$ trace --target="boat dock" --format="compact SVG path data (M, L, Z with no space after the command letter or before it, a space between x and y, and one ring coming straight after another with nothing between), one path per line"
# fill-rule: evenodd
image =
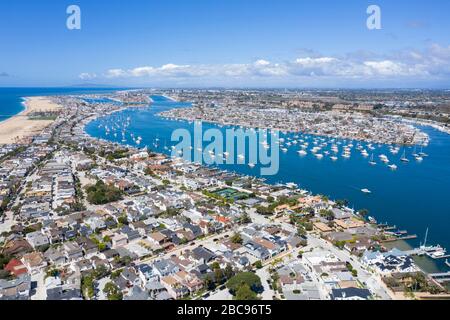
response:
M386 243L389 242L393 242L401 240L407 240L416 239L417 237L417 235L407 235L405 236L397 236L393 238L384 240L382 242ZM412 251L417 250L415 249L413 250L409 250ZM408 252L410 251L405 251Z
M439 245L431 246L427 246L428 230L428 228L427 228L424 242L420 247L410 250L405 251L406 254L411 255L416 255L420 256L425 255L429 256L430 258L437 259L447 258L450 257L450 255L446 255L446 249L442 247Z
M440 283L447 282L449 282L450 280L450 272L445 272L447 273L437 273L429 274L429 276L435 280Z

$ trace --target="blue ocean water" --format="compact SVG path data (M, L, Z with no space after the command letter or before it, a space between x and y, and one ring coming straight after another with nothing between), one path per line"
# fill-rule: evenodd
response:
M24 110L23 101L22 97L35 96L78 94L99 93L111 92L118 89L98 88L57 88L59 87L51 88L14 88L0 87L0 122L5 120L19 113Z
M291 146L288 152L280 154L280 169L277 175L264 177L270 183L285 182L293 182L314 193L327 195L332 199L346 199L356 210L365 208L380 222L387 222L403 230L408 230L410 234L417 234L419 238L408 242L415 247L422 241L427 227L429 227L428 244L440 244L450 250L450 206L447 201L450 194L450 135L438 131L430 127L421 128L430 135L431 142L423 151L429 155L423 162L416 162L411 155L415 150L411 147L406 148L406 154L412 162L403 164L400 160L403 149L396 155L392 155L386 145L376 146L374 153L377 166L368 165L369 159L364 157L353 148L351 159L343 159L339 151L339 160L334 162L326 156L320 161L310 153L303 158L297 154L298 146ZM177 143L171 141L171 135L174 129L184 128L192 132L194 125L185 121L166 120L156 115L160 112L172 108L189 106L188 103L173 102L163 97L155 96L152 107L141 109L129 109L109 116L105 119L98 119L86 125L86 131L93 136L138 147L129 133L142 137L141 147L147 146L154 151L170 154L169 148ZM127 117L131 119L124 142L120 134L115 137L98 126L103 123L118 123ZM252 169L247 165L219 165L220 168L244 174L258 176L260 171L258 166ZM378 155L386 154L392 162L398 165L398 170L393 171L379 161ZM203 123L203 129L214 128L227 129L213 124ZM311 136L301 134L300 138L310 141L309 150L313 145ZM367 188L373 192L369 195L361 192L362 188ZM159 139L159 146L152 145ZM288 134L284 137L291 137L296 134ZM353 141L355 147L358 141ZM363 143L365 149L367 144Z

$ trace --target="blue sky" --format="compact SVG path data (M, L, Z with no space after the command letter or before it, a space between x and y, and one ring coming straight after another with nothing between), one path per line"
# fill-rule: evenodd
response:
M0 86L54 86L87 83L139 86L243 86L294 87L447 87L450 79L450 20L447 15L450 10L449 0L374 1L356 0L167 0L69 0L17 0L0 2ZM366 26L366 9L371 4L379 5L382 13L382 30L368 30ZM66 25L66 8L73 3L81 8L82 30L67 30Z

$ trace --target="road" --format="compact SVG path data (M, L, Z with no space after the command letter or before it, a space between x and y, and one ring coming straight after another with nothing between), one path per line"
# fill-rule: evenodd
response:
M270 272L269 274L268 270L270 266L266 266L256 271L256 275L258 275L261 279L262 285L264 290L261 295L263 301L264 300L273 300L273 296L277 295L276 294L270 287L267 281L271 280Z

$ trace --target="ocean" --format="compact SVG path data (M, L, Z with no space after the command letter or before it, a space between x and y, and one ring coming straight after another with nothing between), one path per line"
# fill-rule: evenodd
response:
M23 111L25 108L23 104L23 97L32 96L64 95L70 95L94 93L101 93L110 92L119 89L97 88L62 88L58 87L50 88L25 88L13 87L15 88L0 87L0 122L5 120Z

